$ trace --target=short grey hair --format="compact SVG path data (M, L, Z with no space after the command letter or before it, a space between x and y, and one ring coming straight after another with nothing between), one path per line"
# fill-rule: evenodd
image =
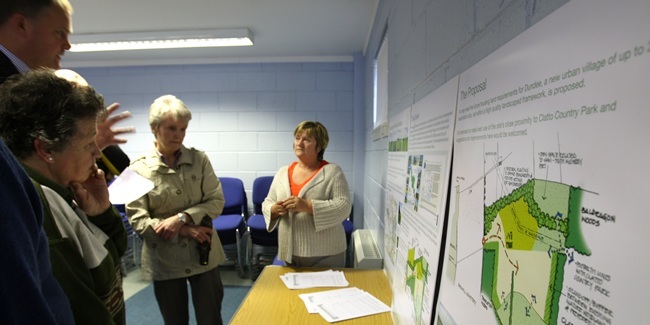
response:
M155 100L150 107L149 118L149 124L153 130L157 129L160 124L165 118L169 117L186 122L190 122L192 115L190 111L182 101L173 95L163 95Z

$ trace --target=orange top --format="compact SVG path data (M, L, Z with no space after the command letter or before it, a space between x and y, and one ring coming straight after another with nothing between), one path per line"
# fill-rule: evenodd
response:
M306 184L317 174L324 165L328 164L328 162L324 160L322 160L319 165L318 169L307 179L301 184L297 184L293 182L293 171L298 162L293 162L289 167L288 171L291 194L294 196L298 196L301 190L304 186Z

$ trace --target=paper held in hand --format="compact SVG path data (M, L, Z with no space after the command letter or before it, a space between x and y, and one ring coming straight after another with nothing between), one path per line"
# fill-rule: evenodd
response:
M126 168L111 184L108 188L109 192L109 199L112 204L126 204L139 198L153 189L154 183L136 173L129 168Z

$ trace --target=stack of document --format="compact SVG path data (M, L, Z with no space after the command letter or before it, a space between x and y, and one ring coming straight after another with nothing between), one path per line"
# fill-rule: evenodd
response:
M342 271L326 270L328 271L314 272L304 272L298 273L290 272L280 276L282 280L289 289L302 289L320 287L347 287L349 284Z
M309 313L318 313L327 321L331 323L390 311L390 307L385 304L370 294L362 290L355 287L320 292L301 294L299 296L304 302Z

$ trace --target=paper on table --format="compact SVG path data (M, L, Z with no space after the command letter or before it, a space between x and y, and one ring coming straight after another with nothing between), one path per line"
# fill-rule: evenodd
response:
M327 321L331 323L390 311L390 307L385 304L375 297L368 293L357 288L346 288L315 293L300 295L309 310L313 308Z
M108 188L109 192L109 198L112 204L125 204L137 199L151 190L154 186L153 182L141 176L130 169L126 168L120 174L111 184Z
M343 272L339 271L327 270L329 271L315 272L287 273L281 276L280 277L285 284L290 289L301 289L319 287L346 287L350 284L346 280Z
M304 302L309 313L318 313L318 309L317 304L319 304L333 300L344 299L358 295L362 295L364 291L358 288L354 287L350 287L348 288L331 290L327 291L315 292L311 293L299 294L299 296Z

